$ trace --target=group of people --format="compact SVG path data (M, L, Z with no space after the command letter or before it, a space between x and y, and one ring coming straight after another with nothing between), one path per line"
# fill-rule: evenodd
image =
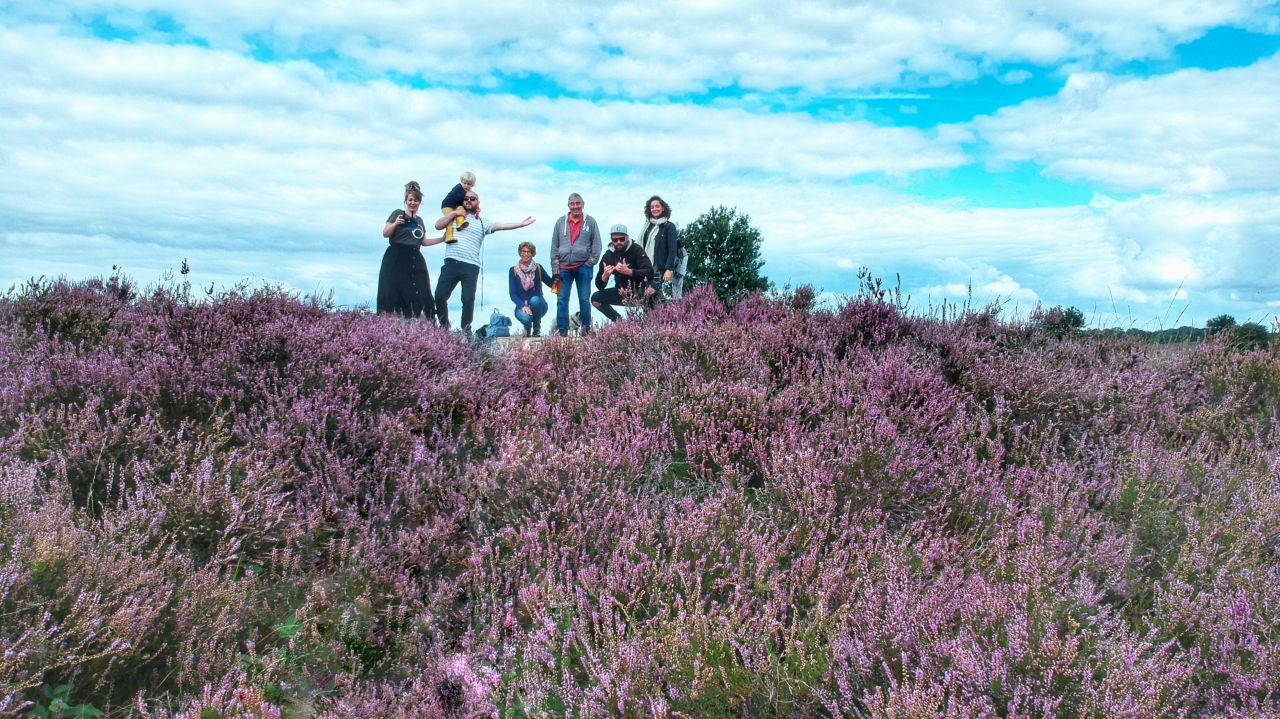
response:
M596 220L585 212L585 200L576 192L568 197L568 212L557 220L552 232L550 271L534 260L538 249L531 241L520 242L517 261L509 270L509 290L516 320L522 325L526 336L541 336L543 319L549 310L542 287L549 287L557 296L555 332L566 336L570 328L570 293L576 290L580 333L591 332L593 307L612 321L620 320L619 306L651 307L664 297L663 285L669 283L672 299L682 297L685 257L675 225L670 222L671 206L657 195L646 201L643 228L634 240L623 223L610 227L607 251ZM519 222L500 223L481 218L479 197L474 189L476 175L467 171L441 202L441 214L432 226L445 234L427 238L426 221L419 214L423 193L417 182L405 184L404 209L395 209L387 219L382 235L389 241L379 273L377 312L434 320L442 327L450 328L448 303L458 284L462 284L460 329L470 336L484 239L489 233L526 227L535 221L530 215ZM445 258L433 295L429 274L420 247L446 243Z

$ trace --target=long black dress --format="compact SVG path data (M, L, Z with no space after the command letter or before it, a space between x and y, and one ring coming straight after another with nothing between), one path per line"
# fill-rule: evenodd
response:
M426 226L422 215L412 219L402 209L391 212L387 222L394 221L397 215L406 215L406 223L397 227L389 240L389 245L383 256L379 277L376 307L378 313L398 313L407 319L421 317L428 320L434 320L434 310L429 273L420 248L420 241Z

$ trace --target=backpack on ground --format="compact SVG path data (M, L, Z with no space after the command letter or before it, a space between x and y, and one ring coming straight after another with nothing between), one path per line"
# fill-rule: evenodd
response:
M489 323L485 329L485 337L489 338L498 337L509 337L512 320L508 317L501 314L498 310L495 310L491 316Z

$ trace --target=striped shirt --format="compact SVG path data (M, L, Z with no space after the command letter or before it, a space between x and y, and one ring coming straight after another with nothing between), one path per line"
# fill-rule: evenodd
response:
M485 236L493 232L493 223L471 215L466 215L469 225L465 228L454 228L454 235L456 242L446 245L446 259L452 259L477 266L481 266L481 247Z

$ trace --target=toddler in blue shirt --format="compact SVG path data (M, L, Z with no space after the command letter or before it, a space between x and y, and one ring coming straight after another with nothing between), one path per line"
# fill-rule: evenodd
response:
M470 171L466 171L460 174L460 181L442 200L441 209L442 215L447 215L463 207L463 201L467 191L473 188L476 182L476 175ZM469 224L465 217L458 217L445 227L445 242L450 244L456 242L454 235L454 228L465 228Z

